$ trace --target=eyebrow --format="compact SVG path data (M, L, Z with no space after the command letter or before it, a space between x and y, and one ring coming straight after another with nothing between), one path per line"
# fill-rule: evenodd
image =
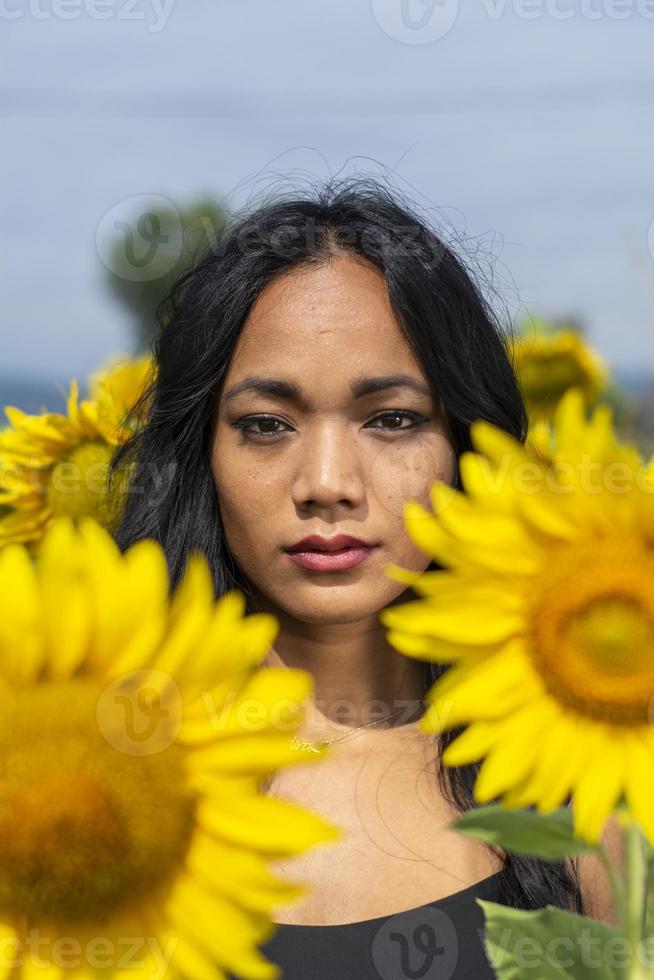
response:
M283 379L258 376L250 376L230 388L225 395L225 401L231 400L241 393L252 392L283 400L292 401L300 404L304 401L301 387L294 382ZM357 379L350 384L352 395L356 400L387 389L407 388L426 396L431 397L432 392L426 384L407 374L394 374L385 376L365 377Z

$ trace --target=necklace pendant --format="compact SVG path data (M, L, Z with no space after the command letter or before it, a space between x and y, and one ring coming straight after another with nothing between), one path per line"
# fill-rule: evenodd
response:
M329 742L325 740L315 741L303 741L292 735L291 744L294 749L305 750L310 751L318 754Z

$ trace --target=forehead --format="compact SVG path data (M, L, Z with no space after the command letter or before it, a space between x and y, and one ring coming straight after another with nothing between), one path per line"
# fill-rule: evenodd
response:
M263 373L267 369L307 376L312 365L329 374L357 374L364 370L373 373L387 370L420 372L395 316L382 273L368 262L348 256L339 256L317 266L293 269L274 280L265 288L252 306L235 350L229 373L230 378L253 370Z

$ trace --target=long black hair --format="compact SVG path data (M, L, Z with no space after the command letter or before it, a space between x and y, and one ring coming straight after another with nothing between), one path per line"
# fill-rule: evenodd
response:
M216 597L233 587L251 596L249 585L229 553L222 527L210 462L213 421L217 395L239 336L254 300L275 277L294 267L323 263L333 255L348 254L369 260L382 272L397 320L434 393L446 409L456 456L471 448L470 425L477 418L488 420L524 443L529 425L506 343L506 329L468 264L401 195L372 178L360 176L327 182L300 195L284 196L237 214L192 267L180 277L156 311L162 329L153 345L156 375L133 412L145 420L112 459L111 480L129 466L130 482L123 518L114 535L122 551L141 538L155 538L164 548L173 588L178 582L190 552L203 551L213 572ZM497 848L504 861L499 877L501 902L540 909L548 904L583 911L576 864L506 855ZM476 806L472 789L480 763L453 767L438 765L439 786L460 813ZM426 689L440 677L448 665L425 663ZM436 737L436 757L464 728L460 726Z

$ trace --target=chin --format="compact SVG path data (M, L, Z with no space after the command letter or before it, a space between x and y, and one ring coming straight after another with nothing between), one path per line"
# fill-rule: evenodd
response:
M369 592L358 600L355 596L348 597L336 595L333 593L315 597L297 605L293 603L293 608L286 607L291 615L303 622L316 625L334 625L360 621L378 614L384 607L385 603L382 598L377 602L371 599Z

